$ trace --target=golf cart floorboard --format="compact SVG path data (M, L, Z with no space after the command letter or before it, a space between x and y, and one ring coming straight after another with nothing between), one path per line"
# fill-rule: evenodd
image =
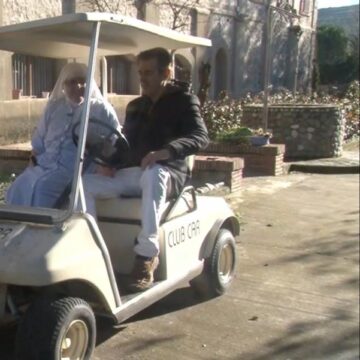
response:
M131 300L140 294L145 292L145 291L150 289L163 282L164 281L154 281L154 283L147 289L143 291L136 292L132 292L132 291L128 289L131 279L129 275L121 274L116 274L117 285L120 293L122 302L125 303L130 300Z

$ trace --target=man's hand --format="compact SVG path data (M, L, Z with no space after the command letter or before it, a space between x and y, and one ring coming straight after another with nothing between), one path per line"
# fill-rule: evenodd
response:
M163 150L159 150L150 152L142 159L141 164L141 169L144 170L147 166L152 167L157 161L162 160L166 160L170 158L170 154L169 150L165 149L161 149Z
M29 166L36 166L37 164L36 153L33 149L30 154L29 161Z
M99 165L98 165L96 169L96 173L105 176L110 177L114 177L116 172L116 169L114 168L107 167Z

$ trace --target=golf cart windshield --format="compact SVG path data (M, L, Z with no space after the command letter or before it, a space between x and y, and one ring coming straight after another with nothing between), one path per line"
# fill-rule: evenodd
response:
M79 130L78 147L71 190L69 207L65 210L43 209L36 209L28 207L17 207L9 205L0 205L0 219L36 222L41 223L60 223L66 220L74 211L80 198L83 203L81 180L89 116L90 97L95 68L96 57L126 54L136 54L141 51L155 47L163 47L172 50L197 46L211 46L211 40L183 34L135 19L118 15L103 13L78 13L2 27L0 29L0 50L4 50L24 54L55 58L88 58L88 69L86 83L91 85L86 87L84 107L81 117L81 123Z

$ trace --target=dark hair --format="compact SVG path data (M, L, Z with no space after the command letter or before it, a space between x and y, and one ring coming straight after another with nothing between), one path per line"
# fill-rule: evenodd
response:
M163 71L164 69L168 68L170 64L172 59L170 54L166 49L159 47L155 48L153 48L139 53L137 56L137 61L145 60L156 59L158 66L159 71Z

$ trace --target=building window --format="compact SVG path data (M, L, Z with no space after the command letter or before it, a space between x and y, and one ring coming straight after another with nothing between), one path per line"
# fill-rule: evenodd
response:
M300 0L300 4L299 11L301 14L308 14L309 12L309 7L310 3L309 0Z
M109 93L124 94L130 94L129 78L131 71L131 63L126 57L122 56L107 56L106 58L107 62L108 90Z
M55 74L56 60L54 59L17 54L12 55L13 93L20 91L22 95L36 97L42 97L44 93L49 92L53 89L55 82Z

